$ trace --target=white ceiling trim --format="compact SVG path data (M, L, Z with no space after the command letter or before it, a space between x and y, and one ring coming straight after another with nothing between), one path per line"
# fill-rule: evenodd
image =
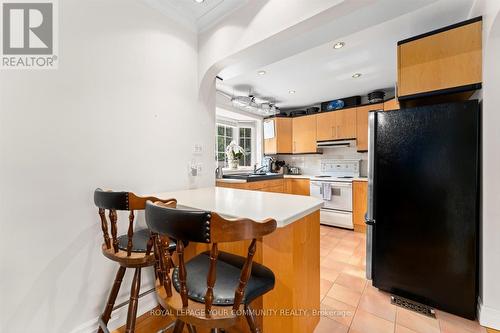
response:
M249 0L220 0L219 4L215 7L211 9L198 18L196 24L200 33L208 30L224 19L224 17L230 15L235 11L241 7L247 4Z
M206 0L202 4L197 3L193 0L142 0L151 7L159 11L164 15L171 19L195 32L202 32L209 29L239 8L248 3L249 0Z
M192 31L193 32L197 32L198 30L195 19L186 11L179 7L175 6L171 3L167 1L157 0L141 0L143 1L152 8L157 10L164 15L175 22L176 22Z

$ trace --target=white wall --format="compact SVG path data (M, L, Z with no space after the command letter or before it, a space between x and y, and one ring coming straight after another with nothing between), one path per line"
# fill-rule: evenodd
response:
M500 121L500 113L498 109L500 104L500 69L499 65L500 53L500 0L477 0L471 13L471 17L483 15L483 99L482 122L482 190L481 197L482 205L481 260L480 320L480 324L500 330L500 244L499 240L500 230L500 212L498 208L500 201L500 179L498 175L500 168L500 157L498 153L500 145L500 133L497 128Z
M101 312L117 267L100 253L101 236L97 212L92 200L93 191L97 186L141 193L213 185L214 103L209 94L199 97L197 86L197 36L188 29L169 22L164 16L136 0L60 0L60 63L58 71L4 71L0 73L0 215L0 240L2 300L0 304L0 331L12 333L37 332L70 332L79 327L83 332ZM204 164L202 177L188 177L187 165L193 159ZM130 271L118 300L123 301L130 289ZM151 286L152 271L148 269L143 272L143 285ZM203 144L204 153L193 157L193 144ZM122 219L121 230L125 232L126 221Z

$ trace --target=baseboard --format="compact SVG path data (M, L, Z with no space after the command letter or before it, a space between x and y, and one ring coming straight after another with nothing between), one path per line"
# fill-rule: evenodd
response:
M479 323L483 326L490 328L496 329L500 329L500 311L496 309L488 307L483 305L481 298L478 298L478 313Z
M112 331L126 324L128 306L124 306L120 308L113 311L111 318L108 324L109 331ZM149 311L157 306L158 304L156 297L156 293L152 292L143 296L139 298L139 302L138 306L137 317ZM80 325L71 331L71 333L93 333L97 332L99 316Z

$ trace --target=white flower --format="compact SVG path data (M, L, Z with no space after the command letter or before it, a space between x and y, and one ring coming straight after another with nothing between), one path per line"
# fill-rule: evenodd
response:
M225 152L228 159L238 159L242 157L245 153L244 149L240 146L235 143L235 141L231 141L229 145L226 148Z

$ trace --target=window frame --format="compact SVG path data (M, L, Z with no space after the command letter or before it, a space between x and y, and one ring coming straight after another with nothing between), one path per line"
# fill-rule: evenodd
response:
M235 140L236 132L238 132L237 128L233 126L227 124L219 123L217 121L216 126L215 141L215 151L216 163L221 164L223 168L228 166L227 160L227 156L225 154L225 148L228 144L226 141L227 138L230 138L229 141L230 142ZM219 127L223 127L224 129L224 135L221 136L224 138L225 143L223 144L225 145L224 149L223 151L219 151L219 137L222 135L219 135ZM231 128L232 130L232 135L231 137L227 136L226 128ZM219 160L219 154L220 154L223 153L224 155L224 159L223 161Z
M249 165L238 165L241 167L251 167L254 165L255 155L255 134L254 136L255 127L251 126L248 124L243 124L237 128L238 144L243 147L242 148L246 149L241 144L241 140L242 138L240 134L241 130L244 129L249 129L250 131L250 136L245 136L244 139L250 139L250 155L244 156L244 161L249 159Z
M222 152L218 151L219 126L226 128L228 127L233 129L232 136L232 140L239 144L240 144L240 129L245 128L249 128L251 133L250 138L250 165L245 166L239 165L239 169L253 169L253 165L255 165L257 152L256 150L257 146L256 130L257 126L253 123L241 122L236 123L233 125L228 123L221 120L216 120L215 147L215 151L216 163L224 168L228 168L227 158L225 155L224 162L218 160L218 154ZM227 138L226 134L224 137Z

